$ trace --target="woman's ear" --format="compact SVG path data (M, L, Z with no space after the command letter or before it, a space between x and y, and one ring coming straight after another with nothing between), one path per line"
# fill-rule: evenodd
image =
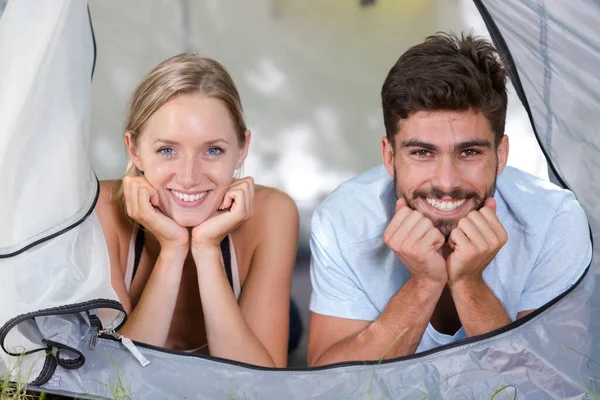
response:
M130 160L141 173L143 170L138 154L137 148L134 143L133 137L130 131L126 131L124 135L124 139L126 147Z
M245 141L244 146L242 146L239 150L238 155L238 159L236 165L236 169L238 169L241 167L247 156L250 143L251 139L251 132L248 130L246 130L245 135Z

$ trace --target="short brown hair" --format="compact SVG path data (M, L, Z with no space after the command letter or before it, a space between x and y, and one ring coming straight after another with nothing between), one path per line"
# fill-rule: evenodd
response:
M504 133L507 104L507 93L506 86L507 76L506 69L499 54L492 44L471 34L458 36L452 34L438 33L428 37L423 43L413 46L401 56L389 72L383 85L381 94L385 128L388 140L394 145L394 138L400 127L402 121L418 111L450 110L455 111L474 109L482 113L486 118L495 136L495 143L497 147Z

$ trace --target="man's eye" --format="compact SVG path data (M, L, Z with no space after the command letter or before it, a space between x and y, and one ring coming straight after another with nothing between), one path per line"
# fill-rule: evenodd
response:
M224 152L223 149L222 149L218 147L212 147L207 150L207 154L211 156L216 156L221 154Z
M430 155L430 152L426 150L418 150L411 153L419 157L426 157Z
M171 148L165 147L158 149L158 153L159 153L167 157L171 157L174 153L174 150Z
M472 157L477 155L480 154L477 150L471 149L467 149L469 150L464 150L460 155L463 157Z

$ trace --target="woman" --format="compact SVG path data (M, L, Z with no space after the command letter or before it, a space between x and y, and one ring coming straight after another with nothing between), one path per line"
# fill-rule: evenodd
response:
M135 91L125 125L125 143L131 161L123 181L102 181L96 210L107 242L111 264L111 282L129 317L120 332L123 336L154 345L182 351L191 351L215 356L268 367L286 367L287 357L290 288L298 235L298 211L292 199L276 189L255 185L252 178L234 179L234 171L240 168L247 154L251 136L244 123L238 91L227 71L217 61L184 53L164 61L146 76Z

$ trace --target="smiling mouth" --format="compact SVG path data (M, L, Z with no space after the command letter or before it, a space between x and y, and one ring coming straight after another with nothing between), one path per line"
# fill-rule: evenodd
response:
M444 212L451 212L461 207L466 201L466 199L454 200L444 201L437 199L427 197L426 201L429 205L438 210Z
M195 202L201 199L206 196L209 192L209 191L200 192L192 193L184 193L171 189L168 190L176 197L180 200L184 202L191 203Z

